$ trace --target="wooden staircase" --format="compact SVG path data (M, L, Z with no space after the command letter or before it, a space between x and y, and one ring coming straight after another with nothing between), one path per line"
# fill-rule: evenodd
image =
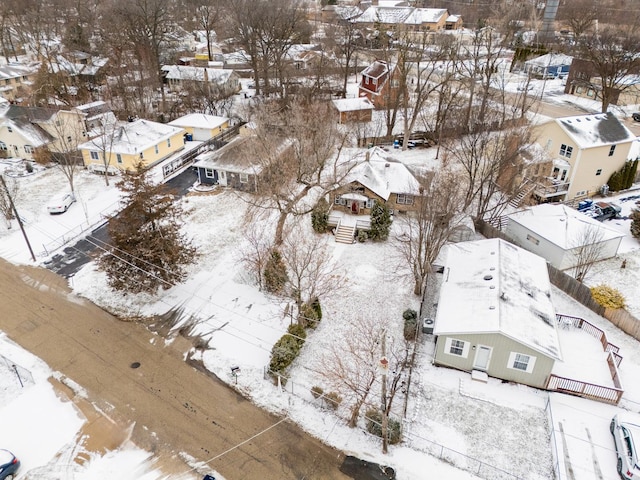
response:
M355 242L355 237L354 239L356 229L355 225L350 225L338 224L335 231L335 241L338 243L351 244Z

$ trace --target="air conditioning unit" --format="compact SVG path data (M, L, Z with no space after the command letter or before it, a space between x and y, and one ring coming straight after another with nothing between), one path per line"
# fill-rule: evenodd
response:
M434 319L428 318L424 318L423 321L422 328L422 332L425 334L433 334L434 326L435 322Z

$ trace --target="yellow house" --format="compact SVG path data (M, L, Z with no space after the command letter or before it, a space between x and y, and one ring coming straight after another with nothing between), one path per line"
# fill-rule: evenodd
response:
M15 101L26 95L30 91L33 80L38 70L38 65L26 65L10 64L0 66L0 96L10 101Z
M156 164L184 148L184 139L185 129L141 119L134 122L126 123L104 132L90 141L81 144L77 147L81 152L85 165L90 169L95 168L100 169L106 166L115 167L121 170L134 170L140 161L146 169Z
M229 118L205 114L195 113L183 116L168 123L168 125L184 129L188 140L201 141L206 141L221 133L229 127Z
M541 201L564 201L587 196L598 193L607 182L612 174L622 168L628 157L631 145L636 137L611 112L559 118L537 127L537 142L541 145L552 162L551 171L547 172L548 184L539 186L534 195Z
M11 105L0 109L0 156L22 158L30 160L34 160L39 151L47 151L53 154L76 152L78 144L87 139L85 120L85 115L80 111L74 109L68 110L58 110L45 108Z

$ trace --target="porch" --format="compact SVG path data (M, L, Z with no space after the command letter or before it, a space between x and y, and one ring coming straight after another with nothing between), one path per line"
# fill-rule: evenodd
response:
M570 183L555 179L551 177L547 177L539 181L533 193L537 199L543 202L558 201L562 201L568 192L570 187Z
M622 357L617 346L609 343L604 332L594 325L581 318L561 314L557 314L558 332L564 360L556 362L547 382L546 389L578 396L616 405L620 402L623 392L618 370Z
M371 226L370 216L353 214L338 210L331 209L329 213L328 221L327 223L329 227L335 228L335 242L348 244L355 243L355 236L357 231L360 230L369 231Z

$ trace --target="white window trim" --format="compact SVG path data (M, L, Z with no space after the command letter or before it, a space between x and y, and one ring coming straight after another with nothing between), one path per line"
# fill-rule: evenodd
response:
M520 372L532 373L534 369L537 357L530 355L518 352L510 352L509 358L507 366L509 369L516 370ZM526 371L519 368L515 368L514 364L515 364L517 354L528 357L528 361Z
M444 353L455 357L468 358L469 350L470 346L470 342L463 341L455 338L447 337L445 342ZM458 341L463 343L463 347L462 354L458 355L454 353L451 353L451 346L453 341Z
M33 153L34 151L34 150L33 146L29 145L24 145L24 151L27 153Z
M90 158L93 160L99 160L99 156L98 152L92 151L90 153Z
M208 178L215 178L214 169L209 168L205 168L205 177Z
M121 154L117 153L116 156L116 160L118 164L122 164L123 162Z
M239 173L239 179L240 183L248 183L249 179L249 175L246 173Z

